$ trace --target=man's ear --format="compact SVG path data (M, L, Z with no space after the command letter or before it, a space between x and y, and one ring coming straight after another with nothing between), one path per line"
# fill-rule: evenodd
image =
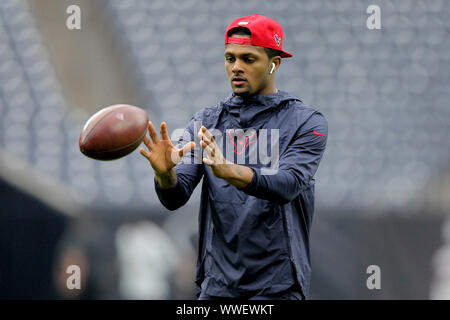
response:
M276 56L271 59L270 66L270 74L273 74L274 71L278 69L278 68L281 63L281 58L280 56Z

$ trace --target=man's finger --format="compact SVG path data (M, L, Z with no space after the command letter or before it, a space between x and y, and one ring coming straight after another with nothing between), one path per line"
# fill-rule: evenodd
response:
M201 140L204 134L204 130L206 130L206 129L203 125L199 130L197 134L197 137Z
M204 145L204 149L207 154L209 157L213 157L214 155L214 150L213 145L206 145L206 144L203 140L202 142Z
M155 143L155 144L159 142L160 141L158 137L155 129L151 121L149 121L149 126L148 128L149 134L152 139L153 143Z
M208 151L206 152L209 152L210 156L213 157L215 156L215 145L211 143L212 144L206 145L208 146L204 149Z
M188 143L179 150L179 154L181 158L182 157L191 151L195 146L195 142L191 142L189 143Z
M162 122L160 127L160 131L162 140L170 140L168 133L167 126L165 122Z
M210 159L204 158L203 157L203 162L208 165L214 165L214 161Z
M204 135L209 141L213 141L213 136L210 131L205 128Z
M211 144L212 142L210 138L206 136L206 135L205 133L202 137L202 139L205 143L206 142L207 145Z
M152 151L152 144L150 140L147 136L144 136L143 142L147 148L151 151Z
M171 154L171 158L172 162L176 164L189 152L195 147L195 143L193 142L189 142L182 148L177 150L173 150L173 151Z
M144 148L140 148L140 152L143 156L149 160L150 160L150 153L145 150Z
M198 132L198 134L197 134L200 139L201 139L201 136L203 136L207 130L207 129L206 127L202 125Z
M205 141L201 140L200 143L201 147L204 149L208 147L208 145Z

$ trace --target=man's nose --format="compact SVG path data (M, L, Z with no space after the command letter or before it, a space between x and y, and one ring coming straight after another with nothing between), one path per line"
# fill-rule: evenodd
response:
M243 72L242 65L237 59L233 65L232 70L233 73Z

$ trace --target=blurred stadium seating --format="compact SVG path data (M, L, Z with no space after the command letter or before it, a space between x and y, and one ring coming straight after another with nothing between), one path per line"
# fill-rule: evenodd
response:
M364 212L381 211L400 206L417 197L427 181L447 168L449 156L450 109L449 72L449 4L444 1L433 2L433 6L425 5L425 1L401 1L395 6L389 4L384 7L382 31L370 31L365 26L365 3L358 1L282 1L262 6L259 1L232 1L224 3L196 0L173 1L111 0L97 3L107 12L107 20L130 69L142 106L147 109L153 122L167 121L170 129L183 128L194 112L215 103L230 94L223 67L223 31L232 18L257 11L279 20L285 28L285 47L294 53L294 58L284 61L277 75L277 87L295 93L306 103L322 111L328 119L330 130L328 147L317 175L317 196L319 205L325 208L372 208ZM157 203L153 192L144 192L137 177L153 178L146 164L136 155L112 163L97 163L83 157L77 149L77 141L81 126L89 115L68 108L33 20L22 1L7 0L1 3L1 65L0 72L2 121L0 125L1 147L62 181L82 195L77 199L90 207L113 207L117 205L141 208Z

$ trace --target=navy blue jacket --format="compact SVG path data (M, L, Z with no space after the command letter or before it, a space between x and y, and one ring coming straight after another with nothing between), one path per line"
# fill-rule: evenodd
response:
M176 210L187 202L197 184L203 179L199 217L199 244L196 282L198 296L202 292L210 296L231 297L249 297L255 295L275 294L287 289L296 282L300 285L303 294L307 299L310 285L311 273L309 237L314 209L314 176L325 149L327 138L327 121L319 111L307 106L297 97L286 92L281 91L268 95L254 95L244 98L233 95L215 106L205 108L193 116L186 129L184 137L179 139L179 147L190 141L196 141L196 148L188 155L189 161L182 161L175 166L178 182L172 189L161 189L155 179L155 189L162 204L170 210ZM253 169L254 175L250 184L243 189L238 189L224 180L214 176L207 165L201 164L201 149L196 136L201 124L210 130L215 129L214 134L218 143L233 142L235 159L226 159L236 163L238 155L245 155L245 165ZM257 145L260 138L260 129L267 129L268 150L278 142L278 163L249 162L250 145ZM236 139L225 131L232 128L245 130L247 136L236 134ZM278 129L279 139L272 141L270 137L276 134L274 129ZM270 165L274 170L269 174L265 171ZM222 133L221 141L217 135L218 131ZM256 132L256 140L250 132ZM222 152L226 156L226 144Z

